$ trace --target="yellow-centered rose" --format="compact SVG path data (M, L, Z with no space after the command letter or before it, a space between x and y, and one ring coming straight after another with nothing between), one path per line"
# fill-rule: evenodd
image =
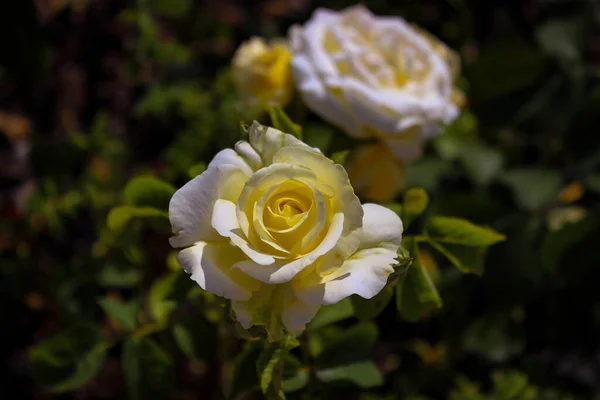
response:
M460 105L465 99L453 87L453 81L459 69L459 59L448 47L430 35L412 26L401 18L375 16L362 6L355 6L339 12L319 8L305 25L291 28L292 69L297 86L309 108L350 135L357 138L377 138L386 144L398 160L409 161L419 158L425 143L432 136L440 132L439 124L450 123L458 114Z
M270 107L283 107L289 102L293 90L293 86L290 65L291 55L285 43L278 41L269 44L261 38L253 37L250 41L243 43L234 55L232 70L233 81L237 91L246 107L256 109L266 109Z
M254 122L249 132L250 142L237 142L235 150L227 149L217 154L205 171L177 191L170 202L169 213L174 235L170 240L172 246L182 248L177 257L180 264L203 289L232 300L232 308L239 323L246 328L255 325L264 325L274 341L284 329L294 334L301 332L322 304L332 304L355 293L369 299L383 288L393 268L402 233L402 222L394 212L375 204L361 205L351 186L344 168L292 136Z

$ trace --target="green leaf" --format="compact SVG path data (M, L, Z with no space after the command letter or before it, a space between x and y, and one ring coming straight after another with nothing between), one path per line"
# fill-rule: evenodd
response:
M53 385L50 388L52 392L59 393L72 391L82 387L97 375L100 371L106 357L107 352L110 347L108 343L99 343L89 351L81 355L78 359L75 365L75 368L71 376L63 382Z
M258 388L258 377L256 371L256 361L262 352L262 347L259 341L249 341L246 342L243 350L236 358L233 365L232 378L228 398L235 399L242 399L246 393Z
M420 252L416 240L411 237L405 237L402 244L407 248L412 258L412 263L408 268L406 273L402 274L396 287L396 305L398 310L407 321L413 322L419 319L428 312L433 309L441 307L442 303L441 299L431 279L421 263Z
M427 207L429 203L429 197L424 189L420 188L411 188L406 191L404 195L404 201L402 207L402 218L403 223L407 226L424 212Z
M354 310L350 299L346 298L337 303L321 307L315 316L310 322L306 328L310 330L316 330L320 328L348 318L354 315Z
M104 287L127 288L137 285L141 277L141 273L139 269L131 267L132 266L123 267L111 264L105 264L97 277L99 284Z
M118 323L121 328L127 331L134 330L137 326L138 321L137 320L139 310L139 306L136 300L125 302L118 301L109 297L105 297L97 301L107 315Z
M172 272L161 277L155 281L151 288L147 299L149 312L152 318L157 322L162 323L168 321L171 314L177 307L179 303L185 300L187 294L191 286L191 282L186 274L181 270Z
M191 359L196 359L208 361L214 354L216 339L216 332L213 326L210 326L205 319L196 315L182 319L178 319L178 322L172 328L172 334L176 344L183 353Z
M376 325L371 322L363 322L341 333L335 342L331 343L325 347L317 357L316 362L321 368L326 368L368 359L377 340L378 336L378 330Z
M31 348L29 354L32 373L37 382L55 392L61 392L70 391L83 386L97 375L104 361L109 345L102 336L100 327L93 325L80 325L66 329Z
M308 384L310 377L308 371L302 364L299 359L290 354L287 354L284 361L284 366L282 386L283 391L287 393L297 391L303 388Z
M427 221L426 228L427 235L437 242L476 247L483 247L492 245L505 240L505 236L489 228L476 225L464 219L452 217L434 216Z
M560 191L562 182L561 174L557 171L542 169L515 169L504 173L499 177L500 181L509 187L512 191L518 204L523 208L532 211L538 209L547 203L555 200Z
M259 385L262 392L268 400L275 399L286 399L282 387L284 360L287 353L291 348L297 346L298 342L290 336L286 335L279 341L268 344L263 350L258 358L256 366L259 378Z
M348 156L350 152L349 150L341 150L343 151L339 151L332 153L331 158L334 162L335 163L340 165L344 165Z
M380 386L384 382L382 374L374 363L370 361L364 361L318 370L316 372L316 377L323 382L327 383L337 381L344 381L352 383L364 389Z
M111 209L107 218L107 226L112 230L122 230L130 220L134 218L151 218L168 219L168 213L152 207L119 206L118 206Z
M427 190L431 191L435 190L441 178L450 173L453 172L454 165L448 161L436 158L424 158L414 162L403 166L406 181L405 183L406 187L422 187Z
M163 350L160 346L148 337L138 338L130 338L125 341L122 354L122 364L124 372L126 385L128 390L129 398L135 400L153 398L169 398L175 381L175 371L172 359L168 353Z
M135 206L152 207L161 210L167 210L171 199L176 190L172 185L155 177L147 176L142 176L131 179L126 185L123 194L125 205Z
M482 275L484 271L485 264L484 264L487 247L475 247L451 244L442 244L433 239L428 237L427 239L429 244L440 253L452 264L461 271L465 273L474 273L478 275Z
M459 157L459 161L472 182L478 185L485 185L490 183L502 169L503 161L502 153L479 144L473 143L464 143L461 147Z
M541 254L543 265L550 270L555 271L563 260L565 253L575 245L583 240L600 227L600 215L590 215L577 222L568 224L558 231L549 232L544 238L541 247Z
M520 395L527 389L529 381L528 376L517 371L494 371L491 375L495 394L497 394L500 399L521 399Z
M327 126L319 125L316 126L312 125L306 127L304 133L304 139L305 143L312 147L320 149L323 154L328 154L331 145L333 141L334 135L332 129Z
M365 299L357 295L353 295L351 299L355 314L358 319L362 321L366 321L374 319L382 312L392 299L394 292L392 285L386 285L377 295L370 299Z
M576 14L576 17L559 18L555 18L539 25L535 32L537 41L546 54L552 55L566 62L572 62L580 60L581 49L585 46L586 34L586 18Z
M273 127L281 131L292 135L302 141L302 128L298 125L292 122L290 118L286 115L284 111L279 108L269 108L269 113Z

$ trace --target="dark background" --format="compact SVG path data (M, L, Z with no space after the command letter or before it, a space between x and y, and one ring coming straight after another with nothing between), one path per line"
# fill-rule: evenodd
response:
M133 397L125 360L127 329L106 316L97 299L133 301L142 309L138 324L145 325L155 283L166 273L175 274L164 227L134 224L119 232L106 228L106 214L123 199L122 189L131 176L150 173L180 187L189 177L187 172L239 138L238 121L250 118L238 112L227 69L237 45L251 36L284 37L290 25L304 22L317 6L339 9L352 3L340 1L242 1L144 0L134 1L3 0L0 7L0 399L101 399ZM432 32L461 55L464 70L458 83L469 99L464 115L446 131L446 143L434 142L424 158L407 169L409 185L426 187L432 199L431 212L460 216L494 227L509 238L489 251L483 277L460 274L434 255L429 264L445 306L417 323L404 322L392 302L376 320L380 338L370 355L385 377L384 385L366 391L351 386L311 388L311 398L401 399L419 395L434 399L524 399L493 386L489 375L494 371L521 371L519 377L541 390L533 398L598 398L600 394L600 216L598 212L600 195L600 4L590 0L363 1L375 14L398 15ZM150 369L140 387L158 385L145 398L220 399L242 343L226 332L214 313L216 300L207 296L190 305L178 298L177 320L192 332L195 352L182 350L167 329L151 334L160 347L139 348L137 361ZM62 387L79 358L103 339L112 345L95 376ZM581 212L586 217L562 230L551 229L552 220ZM350 324L313 334L326 342ZM456 382L462 375L481 386L469 398L466 381ZM308 120L315 132L324 126L314 115ZM184 279L181 284L189 292L193 285ZM443 152L443 145L460 150Z

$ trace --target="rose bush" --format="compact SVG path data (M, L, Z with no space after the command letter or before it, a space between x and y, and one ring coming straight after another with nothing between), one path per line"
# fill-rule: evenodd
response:
M203 289L229 299L238 322L245 328L255 325L265 326L272 340L276 340L284 329L294 334L300 333L322 305L335 303L353 294L370 299L384 287L393 268L402 236L403 224L394 212L375 204L361 205L350 184L345 169L294 137L255 122L249 130L249 142L239 141L233 149L225 149L216 155L205 172L193 179L176 192L168 207L174 236L169 240L173 247L182 248L177 257L180 264Z
M319 8L305 25L293 27L290 32L290 39L293 56L291 64L296 84L309 108L350 135L357 138L377 138L388 145L398 160L410 161L420 157L424 143L432 136L439 132L439 125L453 120L458 114L462 95L453 88L453 81L459 70L459 59L444 44L398 17L377 17L360 5L338 12Z

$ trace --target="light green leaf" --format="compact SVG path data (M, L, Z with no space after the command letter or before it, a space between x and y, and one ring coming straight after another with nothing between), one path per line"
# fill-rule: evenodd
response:
M263 350L258 358L256 366L259 378L259 384L262 392L268 400L275 399L285 400L285 396L282 387L284 360L287 353L290 349L298 345L297 341L289 335L285 335L279 342L274 342L267 345Z
M135 300L127 302L118 301L109 297L105 297L97 301L107 315L118 323L121 328L127 331L134 330L137 326L137 318L139 310L139 304Z
M310 330L316 330L320 328L348 318L354 315L354 310L350 298L346 298L335 304L325 306L321 307L315 316L310 322L306 328Z
M499 177L500 181L509 187L512 191L518 204L523 208L532 211L538 209L547 203L555 200L560 191L562 182L561 174L557 171L544 169L515 169L504 173Z
M427 235L437 242L476 247L483 247L492 245L505 240L505 236L489 228L476 225L464 219L452 217L434 216L427 221L426 228Z
M151 176L141 176L130 180L125 187L123 194L125 205L151 207L161 210L167 210L169 205L170 200L176 190L171 184Z
M370 388L382 385L384 381L381 373L375 364L370 361L363 361L315 371L318 379L325 383L337 381L344 381L352 383L362 388Z
M301 140L302 140L302 127L292 122L290 118L286 115L284 111L279 108L269 108L269 113L273 127L285 133L291 134L293 136Z
M353 295L351 298L352 303L356 317L361 321L366 321L374 319L382 312L392 299L394 292L394 290L392 286L388 284L375 296L370 299L365 299L357 295Z
M118 206L111 209L107 218L107 226L112 230L122 230L130 220L134 218L156 218L165 219L168 223L168 213L152 207L119 206Z
M331 158L334 162L335 163L340 165L344 165L348 156L350 152L349 150L341 150L343 151L339 151L332 153Z
M175 377L175 372L173 362L169 354L162 349L159 345L148 337L135 339L131 337L125 341L122 354L122 364L125 377L125 381L128 391L130 399L137 400L152 398L168 398L174 385Z
M541 247L541 254L543 265L550 270L555 271L563 260L566 252L591 234L600 227L600 216L596 215L590 215L577 222L568 224L558 231L549 232L544 238Z
M377 340L378 336L378 330L376 325L371 322L365 322L357 325L341 333L335 342L331 343L325 347L317 357L316 362L320 367L325 368L368 359Z
M431 238L428 238L428 243L439 252L452 264L461 271L465 273L474 273L478 275L482 275L484 271L485 264L484 264L487 247L475 247L451 244L442 244Z
M177 307L180 302L184 300L190 288L190 281L186 275L180 270L172 272L161 277L155 281L150 290L147 300L149 313L155 321L160 323L165 322L169 319L170 315Z
M401 274L398 284L396 286L396 305L398 310L407 321L415 322L428 312L433 309L441 307L442 303L441 299L431 279L421 263L420 252L415 239L411 237L405 237L402 244L407 248L412 258L412 263L408 268L406 273Z
M406 191L404 195L404 199L402 207L402 220L406 227L407 226L424 212L427 207L429 203L429 197L424 189L420 188L411 188Z

